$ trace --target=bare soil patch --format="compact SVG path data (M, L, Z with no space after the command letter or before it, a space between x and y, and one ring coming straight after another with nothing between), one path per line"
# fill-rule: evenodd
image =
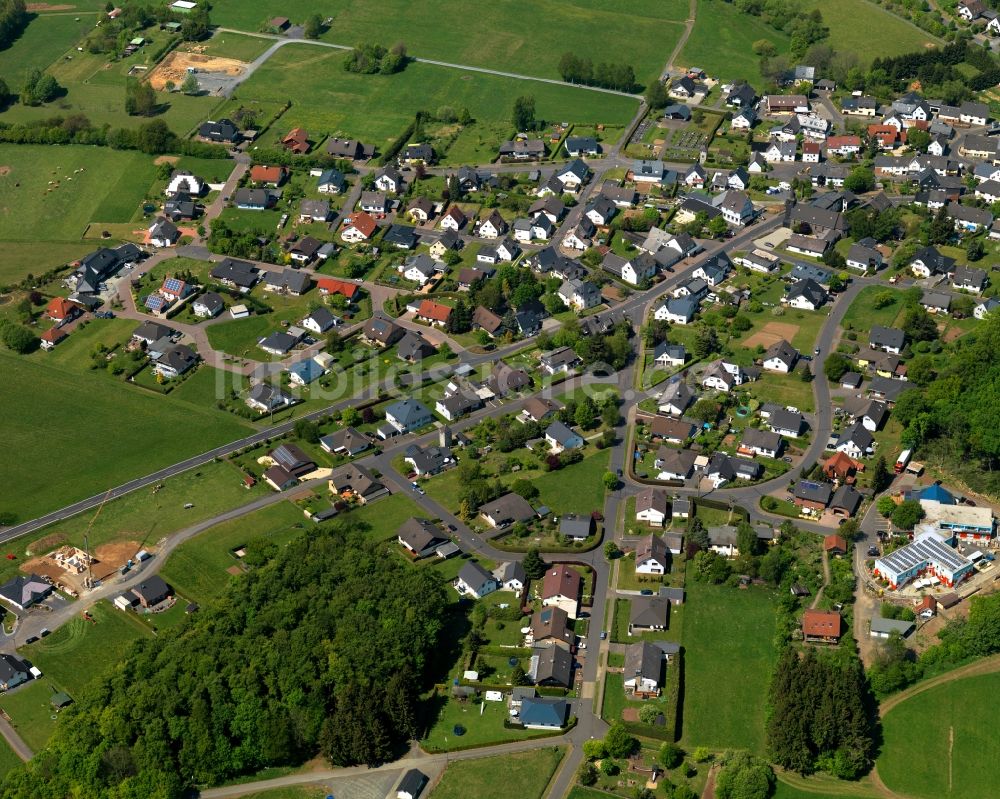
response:
M639 709L632 707L628 707L622 710L622 720L629 722L639 722Z
M780 340L791 341L798 331L800 326L791 323L767 322L761 330L757 331L747 338L743 343L744 347L752 348L758 345L766 348Z
M27 573L34 573L47 577L56 585L64 587L77 594L84 588L88 573L84 560L78 558L76 562L79 566L68 565L55 557L57 552L69 553L75 547L59 547L42 555L28 559L20 565L20 571ZM140 546L138 542L131 540L125 540L99 545L92 554L91 570L96 581L105 580L119 570L129 559L134 557ZM46 538L56 539L60 533Z
M239 76L245 71L247 63L234 59L218 57L186 51L173 51L150 72L148 78L150 85L157 90L164 90L169 81L178 86L185 80L189 67L200 73L220 73L230 76Z
M52 4L41 2L43 3L28 3L26 6L26 10L31 13L47 12L66 11L74 10L76 8L74 5L64 4Z
M11 166L5 165L0 165L0 177L4 177L10 174L12 170Z
M225 571L231 575L238 576L244 573L242 569L239 566L235 565L227 568Z
M154 161L154 165L160 165L166 163L172 164L176 164L179 160L179 156L163 155L159 155Z

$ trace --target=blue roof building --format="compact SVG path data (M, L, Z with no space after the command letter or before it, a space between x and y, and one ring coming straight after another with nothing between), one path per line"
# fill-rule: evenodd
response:
M561 699L531 698L526 698L521 702L520 717L521 722L526 728L537 729L558 729L565 725L568 712L568 705L566 701Z
M312 359L306 359L290 366L288 370L290 375L291 382L303 385L307 385L320 377L324 372L323 368Z

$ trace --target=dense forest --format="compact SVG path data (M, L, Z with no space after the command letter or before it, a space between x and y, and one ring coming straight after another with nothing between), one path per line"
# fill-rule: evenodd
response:
M868 772L872 766L875 746L874 705L861 664L852 654L846 658L837 652L818 653L810 647L801 654L795 647L784 648L775 669L769 693L769 709L766 733L771 759L780 766L805 774L821 769L843 779L855 779Z
M265 542L251 548L257 567L231 585L222 599L207 606L176 629L141 642L66 711L47 749L5 778L0 795L6 799L61 799L65 797L127 799L180 799L188 786L214 784L270 766L297 764L321 753L335 765L378 764L394 756L416 732L417 695L427 676L428 661L438 643L446 600L445 590L436 572L411 568L380 545L362 543L359 526L342 523L301 537L281 550Z
M941 463L958 474L974 487L996 493L1000 487L1000 430L997 424L1000 413L1000 361L996 358L1000 349L1000 314L994 312L976 326L975 330L955 341L947 358L933 360L933 368L922 390L904 392L896 404L893 414L904 428L903 445L917 450L920 457Z

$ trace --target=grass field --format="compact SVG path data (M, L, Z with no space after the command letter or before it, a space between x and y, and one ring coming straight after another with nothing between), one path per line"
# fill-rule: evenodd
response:
M228 32L218 31L211 39L201 45L204 53L221 58L231 58L250 63L267 50L274 43L268 39Z
M230 551L253 538L265 537L278 543L285 543L299 534L304 527L312 525L297 507L288 502L279 502L248 515L214 526L182 544L171 553L161 572L165 580L188 599L201 603L222 595L231 578L225 570L239 563Z
M796 375L782 375L764 372L759 379L749 384L748 389L753 396L762 402L775 402L783 406L790 406L797 407L803 414L814 411L813 386L811 382L804 382Z
M873 786L869 777L853 782L839 780L826 774L820 773L806 777L791 772L780 772L772 799L876 799L879 795Z
M546 735L547 731L506 728L503 723L507 716L507 707L505 702L485 702L478 704L449 699L441 710L434 724L420 744L428 751L440 752L527 739ZM454 727L459 724L467 730L461 737L454 734ZM470 792L467 796L479 796Z
M683 637L685 656L684 722L683 741L688 746L704 745L714 749L745 748L760 755L764 749L764 703L776 653L774 647L774 598L762 589L741 590L689 581Z
M323 39L347 45L370 41L390 46L399 41L405 42L409 55L557 79L559 57L569 49L596 62L606 59L632 64L639 82L658 75L682 31L688 8L686 0L611 0L602 3L595 0L547 0L533 4L520 0L500 0L490 5L490 19L497 23L479 24L479 10L457 0L432 0L416 5L400 0L390 0L376 7L361 0L331 0L319 7L307 0L276 1L251 4L235 0L221 0L211 8L214 23L242 30L257 30L262 22L279 13L299 23L315 10L334 19Z
M303 45L283 47L239 87L233 106L251 100L267 103L291 101L292 106L275 125L275 132L302 125L318 140L323 134L357 137L380 146L399 135L419 110L436 111L440 106L467 107L476 122L491 124L508 121L514 99L522 93L535 96L537 117L549 120L622 125L630 119L636 108L634 100L571 87L534 83L416 63L410 64L404 72L391 76L359 75L343 71L343 53Z
M23 762L19 758L13 751L5 741L0 743L0 781L14 768Z
M514 796L520 799L540 799L565 753L565 749L561 747L548 747L530 751L493 757L453 762L448 766L431 795L435 799L509 799Z
M788 37L766 25L757 18L740 12L731 4L718 0L708 0L698 3L696 21L691 34L677 60L677 67L698 67L723 80L742 78L759 87L764 83L759 68L759 59L752 51L752 43L761 39L769 39L782 54L788 51Z
M135 152L116 151L106 148L75 146L54 147L0 144L0 166L10 170L0 177L0 190L5 198L0 210L0 283L20 278L30 272L40 274L91 248L79 242L90 222L126 222L138 208L155 176L155 167L148 156Z
M828 42L836 49L857 53L862 63L869 63L875 56L884 57L923 51L929 45L941 45L941 40L885 9L867 0L839 0L835 3L823 3L818 0L807 0L803 5L803 13L807 13L816 7L822 11L823 21L830 31ZM877 51L871 47L869 32L877 29L879 36L879 44Z
M43 748L54 731L57 721L57 714L50 702L50 696L62 688L48 679L48 675L44 675L41 679L32 681L19 687L11 693L6 693L0 696L0 707L10 716L12 725L28 746L36 752ZM5 743L2 749L8 749ZM17 757L11 752L12 757Z
M131 643L147 635L147 629L136 619L102 601L91 608L90 613L97 622L92 624L81 617L75 618L38 642L18 650L45 674L72 696L85 688L105 670L110 668L125 654Z
M996 794L996 774L984 766L1000 756L1000 743L982 722L1000 710L1000 674L994 674L966 677L931 688L903 702L891 710L883 720L883 748L878 763L879 775L890 789L918 799L976 799Z
M843 327L867 333L873 325L892 326L894 322L903 309L902 292L887 286L867 286L861 290L858 295L852 302L845 314L842 323ZM875 308L875 298L886 293L896 298L891 304L879 308ZM868 343L866 338L863 343Z
M32 69L44 70L74 46L81 37L93 28L96 14L81 13L78 15L40 15L34 17L20 37L10 46L0 52L0 71L13 91L18 91L27 72Z
M250 429L235 418L210 407L203 408L143 393L103 374L77 373L2 352L0 356L0 403L5 409L5 441L19 456L0 465L0 481L4 486L2 509L12 511L24 520L91 495L247 434ZM58 462L53 462L52 444L59 446ZM57 476L47 470L56 467Z

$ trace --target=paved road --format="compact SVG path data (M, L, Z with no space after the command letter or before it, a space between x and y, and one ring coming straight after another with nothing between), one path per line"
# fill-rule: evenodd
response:
M605 88L580 85L558 80L437 60L408 56L409 60L418 63L424 63L452 69L520 80L537 82L626 97L637 100L641 99L641 95ZM302 44L338 50L354 50L352 46L317 40L284 38L270 34L227 28L217 28L219 32L233 33L272 40L275 42L267 51L252 62L240 78L240 83L248 78L280 48L292 44ZM239 83L235 83L229 90L230 95Z
M21 760L26 762L33 757L33 752L27 745L10 723L0 715L0 734L5 740L14 752Z

